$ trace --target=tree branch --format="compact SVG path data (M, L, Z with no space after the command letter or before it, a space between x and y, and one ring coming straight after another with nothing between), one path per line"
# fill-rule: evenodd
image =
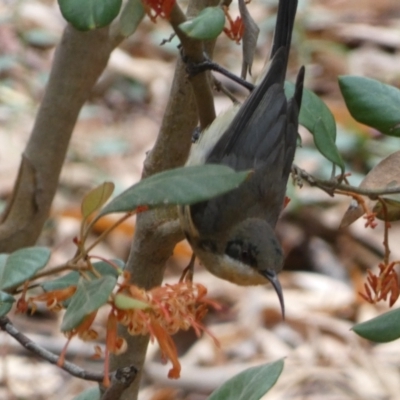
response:
M137 375L137 370L132 365L127 367L118 369L114 375L112 380L111 385L104 393L101 398L101 400L114 400L119 399L125 389L129 387L129 385L133 382Z
M111 38L108 27L88 32L81 32L68 25L56 50L52 69L44 97L40 106L31 135L23 154L18 176L11 199L2 217L2 223L0 227L0 252L11 252L22 247L33 245L36 241L48 216L51 204L58 185L60 172L63 165L71 136L81 108L91 92L93 86L106 66L111 52L121 39Z
M215 119L215 112L209 77L209 73L201 73L189 79L187 77L185 64L180 57L177 62L169 99L156 143L146 159L144 166L143 177L149 176L157 172L183 165L187 158L191 145L192 133L199 119L202 130ZM185 54L191 62L197 63L203 61L204 48L211 57L215 41L203 42L189 38L179 30L178 25L187 19L176 2L170 15L170 23L180 40ZM190 17L196 15L205 7L219 4L217 0L191 0L187 13Z
M146 159L144 166L143 177L148 176L160 171L183 165L187 158L190 149L192 132L197 124L199 112L202 127L206 126L214 120L215 114L209 81L206 74L201 74L188 82L183 61L178 59L169 99L156 143ZM162 283L166 261L172 254L174 246L178 241L184 239L179 224L171 226L171 220L177 217L175 207L167 209L162 209L140 213L137 217L135 235L126 268L131 274L134 284L147 290ZM126 365L135 365L141 372L147 350L148 336L130 336L123 327L119 327L119 334L124 337L128 344L128 351L118 356L112 356L110 364L112 369ZM171 23L176 33L181 39L186 55L194 61L203 60L203 46L200 42L184 37L176 26L185 20L184 15L176 3L171 15ZM188 11L188 15L195 15L206 6L219 4L217 0L191 0ZM140 375L125 392L120 399L127 400L132 400L137 398L140 380ZM207 43L209 54L211 54L214 42ZM196 102L198 107L196 111Z

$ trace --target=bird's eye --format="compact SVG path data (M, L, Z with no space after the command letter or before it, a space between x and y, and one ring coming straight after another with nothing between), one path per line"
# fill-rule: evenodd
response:
M240 260L241 258L241 243L240 243L236 241L232 241L227 244L227 246L225 252L227 255L235 259Z
M241 261L245 264L253 266L256 266L256 260L252 253L247 250L243 250L241 254Z
M225 252L228 256L249 266L256 267L257 263L255 251L250 247L246 246L246 244L240 241L232 241L228 243Z

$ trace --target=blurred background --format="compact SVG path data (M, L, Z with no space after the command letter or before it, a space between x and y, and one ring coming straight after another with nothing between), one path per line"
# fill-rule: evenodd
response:
M383 225L366 229L362 218L346 229L339 229L341 219L349 204L349 198L337 196L333 198L320 190L304 185L301 189L290 183L288 193L291 200L277 227L287 256L284 271L281 276L286 302L286 321L281 319L278 299L271 288L243 288L218 280L197 266L195 280L208 286L209 297L222 304L222 312L211 311L204 322L222 345L218 349L207 334L197 340L193 331L178 333L175 338L181 356L182 376L177 382L166 379L169 366L161 365L157 346L150 347L140 399L206 399L208 393L244 368L285 357L285 370L266 399L393 400L400 398L400 349L396 342L376 345L358 338L350 329L354 324L371 318L388 309L386 304L369 305L357 293L362 291L367 269L375 271L383 256ZM178 52L176 39L160 45L172 32L167 23L159 19L155 25L146 16L137 32L114 51L108 66L83 109L74 133L51 214L39 243L54 249L51 265L58 265L72 257L75 249L72 240L79 231L81 198L89 189L106 180L114 181L117 194L139 180L144 159L154 143L168 98ZM293 81L300 65L306 65L306 85L325 101L337 120L337 145L351 174L350 183L358 185L367 172L384 157L400 149L400 139L386 137L354 121L346 110L337 81L339 75L367 76L400 87L400 2L396 0L299 0L288 79ZM21 157L49 76L55 48L66 25L55 0L0 0L0 205L3 209L11 194ZM0 337L0 399L71 399L92 384L72 378L55 367L30 356L12 339L2 333ZM58 330L59 316L40 309L33 317L11 315L19 329L51 351L60 352L66 340ZM253 74L256 78L269 54L277 1L254 0L247 7L261 29ZM302 147L296 152L296 163L311 174L328 180L333 167L315 149L310 133L301 127ZM130 219L95 249L97 255L127 259L135 222ZM214 59L233 72L240 73L241 48L222 34L217 43ZM76 340L71 344L68 359L90 369L102 368L91 359L93 345ZM191 256L188 246L181 242L169 262L166 280L176 282ZM392 259L400 260L400 224L393 222L390 234ZM219 112L230 106L230 100L216 92L216 107ZM240 98L246 92L224 78L217 77ZM108 228L115 219L107 216L96 227L95 235ZM234 4L230 15L238 15ZM101 315L98 322L101 333Z

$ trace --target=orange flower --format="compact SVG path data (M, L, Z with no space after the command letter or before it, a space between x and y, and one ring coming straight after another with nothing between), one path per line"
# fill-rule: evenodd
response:
M74 336L78 335L82 340L92 340L96 339L98 335L96 331L90 328L97 314L97 310L90 314L85 317L79 326L70 331L65 333L68 339L59 357L57 364L58 366L62 366L64 362L65 358L66 351L70 342Z
M112 309L109 315L107 322L106 345L105 351L104 372L103 384L106 388L110 385L109 374L109 353L120 354L127 350L127 345L126 341L122 338L117 336L117 321L116 314L114 309Z
M59 289L51 291L32 297L27 302L32 305L33 312L36 308L35 302L40 302L45 301L49 310L58 311L62 308L61 302L62 302L70 298L74 294L76 290L76 286L70 286L63 289Z
M117 321L116 314L114 309L112 309L109 315L107 322L106 346L106 348L109 352L116 354L120 354L125 352L127 348L127 344L125 340L121 337L117 337Z
M206 298L207 290L204 286L188 281L180 282L176 284L157 287L147 291L130 284L130 274L123 271L123 282L119 284L116 292L110 299L111 310L107 320L103 386L109 386L109 353L119 354L127 350L127 342L116 334L118 322L127 327L128 332L132 335L145 335L149 334L152 340L156 339L159 344L163 358L171 361L172 366L167 377L173 379L179 378L181 370L177 350L171 335L181 330L187 330L192 327L198 336L203 331L209 333L218 345L217 341L201 323L208 310L208 306L211 305L217 308L217 304ZM76 285L70 287L49 292L33 297L27 301L25 300L26 290L22 295L19 308L24 309L30 302L35 308L35 301L45 301L50 309L61 307L61 303L71 297L76 292ZM78 336L84 340L92 340L97 338L97 332L91 328L93 322L97 314L97 310L85 317L79 326L65 333L68 339L59 357L58 363L60 367L64 362L67 347L74 336ZM96 357L100 355L100 349L96 349Z
M162 353L162 357L171 361L173 366L169 371L168 376L171 379L178 379L180 376L181 367L178 359L178 355L176 347L171 337L163 327L154 319L151 323L151 331L152 335L156 338L160 346Z
M155 22L158 16L165 19L169 19L169 16L175 3L175 0L143 0L144 9L146 13L153 22Z
M229 28L224 28L223 30L226 35L232 40L233 40L238 44L239 44L241 39L242 39L244 32L244 25L241 17L239 15L234 21L232 18L229 13L228 9L225 5L224 8L223 6L224 12L229 24Z
M172 368L169 372L168 377L174 379L179 378L181 369L176 348L171 335L180 330L187 330L192 326L198 336L203 331L208 332L201 322L207 312L207 305L218 306L205 298L207 290L204 286L190 282L180 282L176 284L153 288L147 292L126 282L130 277L126 275L126 281L122 284L116 294L115 299L118 305L114 304L115 319L128 328L128 332L132 335L140 335L150 334L152 341L155 337L158 342L164 357L172 362Z
M382 300L386 301L389 295L389 306L391 307L397 300L400 294L400 290L399 286L398 277L394 269L394 267L400 262L392 262L386 265L383 263L379 264L379 275L374 275L371 271L367 271L368 274L367 281L364 285L365 291L367 293L359 293L365 300L373 304Z

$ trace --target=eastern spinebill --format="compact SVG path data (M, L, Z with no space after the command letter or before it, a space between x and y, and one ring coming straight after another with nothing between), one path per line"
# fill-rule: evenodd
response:
M240 107L234 107L216 118L209 128L202 133L198 142L193 145L187 165L197 165L206 163L227 165L237 171L252 170L247 180L234 190L215 198L189 206L180 207L179 212L181 225L186 237L199 260L210 272L218 277L240 285L255 285L271 283L279 298L283 316L284 304L282 289L277 276L283 266L283 252L274 230L284 203L287 183L294 157L298 132L298 116L301 104L304 75L304 68L301 68L297 78L294 95L291 99L287 99L284 92L284 85L293 28L297 5L297 0L280 0L269 68L263 78Z

